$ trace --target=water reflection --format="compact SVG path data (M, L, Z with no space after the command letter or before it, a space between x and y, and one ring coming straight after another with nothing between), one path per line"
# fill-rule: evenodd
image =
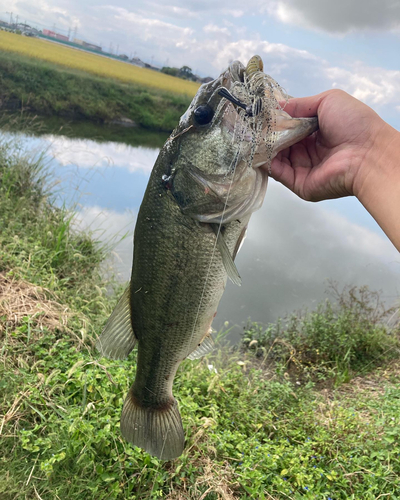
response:
M26 135L37 137L49 135L63 137L67 137L70 139L85 139L100 143L106 142L121 143L131 146L142 146L152 148L161 148L168 137L168 133L155 132L136 127L132 128L124 127L113 125L96 124L88 121L72 121L59 117L41 117L26 115L2 115L0 122L0 128L4 131L19 133L23 130Z
M384 235L373 220L355 200L350 199L311 204L301 201L282 187L271 181L263 208L252 217L246 241L236 261L244 285L240 288L228 283L214 323L215 328L220 328L227 319L232 324L242 325L250 318L264 323L303 307L311 308L323 299L328 280L336 280L340 285L368 285L373 289L381 289L389 303L399 296L400 259L398 253ZM116 269L121 280L129 279L132 256L132 233L136 217L152 167L158 154L158 147L139 144L141 131L129 130L132 145L104 139L105 134L97 129L92 132L92 139L50 134L39 136L16 134L13 138L19 138L27 151L45 151L46 158L50 160L55 177L61 180L59 195L60 202L78 203L78 226L92 229L98 238L108 240L116 235L129 234L113 251ZM155 143L163 142L165 137L158 137Z

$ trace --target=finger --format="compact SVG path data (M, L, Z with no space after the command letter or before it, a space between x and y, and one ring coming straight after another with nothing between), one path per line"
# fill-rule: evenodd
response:
M312 96L300 98L291 98L288 102L284 107L284 109L287 113L293 117L307 117L318 116L318 109L322 102L327 96L331 91L327 91L322 93Z

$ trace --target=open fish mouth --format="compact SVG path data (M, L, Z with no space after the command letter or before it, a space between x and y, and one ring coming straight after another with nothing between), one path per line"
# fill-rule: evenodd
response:
M218 90L218 95L225 99L234 106L244 122L247 129L242 135L242 140L253 142L252 167L256 168L269 162L281 151L300 141L318 129L318 117L304 118L294 118L284 111L281 105L282 100L287 102L289 97L275 80L263 72L263 63L260 56L253 56L249 61L245 69L237 60L232 64L228 70L231 79L225 77L226 83L230 82L230 88L222 87ZM227 129L233 134L237 126L237 118L236 114L225 111L223 121Z

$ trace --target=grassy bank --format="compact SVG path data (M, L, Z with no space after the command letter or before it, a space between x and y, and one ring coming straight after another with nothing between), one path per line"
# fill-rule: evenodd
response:
M350 499L400 498L400 366L397 362L399 333L382 326L383 308L378 315L374 297L357 290L347 291L335 305L323 304L316 313L265 327L252 323L244 333L243 347L233 352L220 349L204 360L182 363L175 384L175 394L179 402L187 439L185 451L181 458L165 464L124 442L119 433L119 419L124 397L135 374L135 352L123 363L102 359L93 351L93 341L115 303L105 294L111 285L102 281L100 267L107 251L86 234L74 233L71 212L52 207L47 175L39 163L23 157L4 143L0 148L0 495L2 499L36 498L111 499L285 499L289 498Z
M0 52L0 99L2 108L11 111L23 110L41 115L64 117L65 119L87 120L98 123L119 122L127 118L138 126L153 130L171 132L177 124L180 117L188 107L191 98L186 95L172 92L140 82L127 83L112 76L100 76L80 69L70 68L51 62L11 52ZM128 68L128 64L118 63Z
M19 55L27 57L31 60L34 59L62 66L66 68L78 70L98 76L115 79L122 82L158 90L193 96L196 92L199 85L194 82L177 78L161 73L90 53L86 51L78 50L56 43L6 32L0 30L0 50L12 53L13 58Z

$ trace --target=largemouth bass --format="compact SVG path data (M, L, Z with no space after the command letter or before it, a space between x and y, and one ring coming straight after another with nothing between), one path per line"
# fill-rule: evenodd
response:
M292 119L278 104L285 96L277 83L264 73L261 58L255 55L245 67L237 60L214 81L201 86L188 109L161 151L155 164L140 208L135 229L133 263L131 281L107 323L96 345L99 351L105 356L117 359L125 358L137 342L138 354L136 378L125 400L121 418L121 431L126 440L162 459L178 458L184 448L184 433L177 402L172 393L173 380L179 365L185 358L201 357L213 347L210 329L228 278L240 285L240 276L233 261L244 238L251 214L261 206L267 185L268 171L257 168L267 163L280 151L314 132L318 126L316 118Z

